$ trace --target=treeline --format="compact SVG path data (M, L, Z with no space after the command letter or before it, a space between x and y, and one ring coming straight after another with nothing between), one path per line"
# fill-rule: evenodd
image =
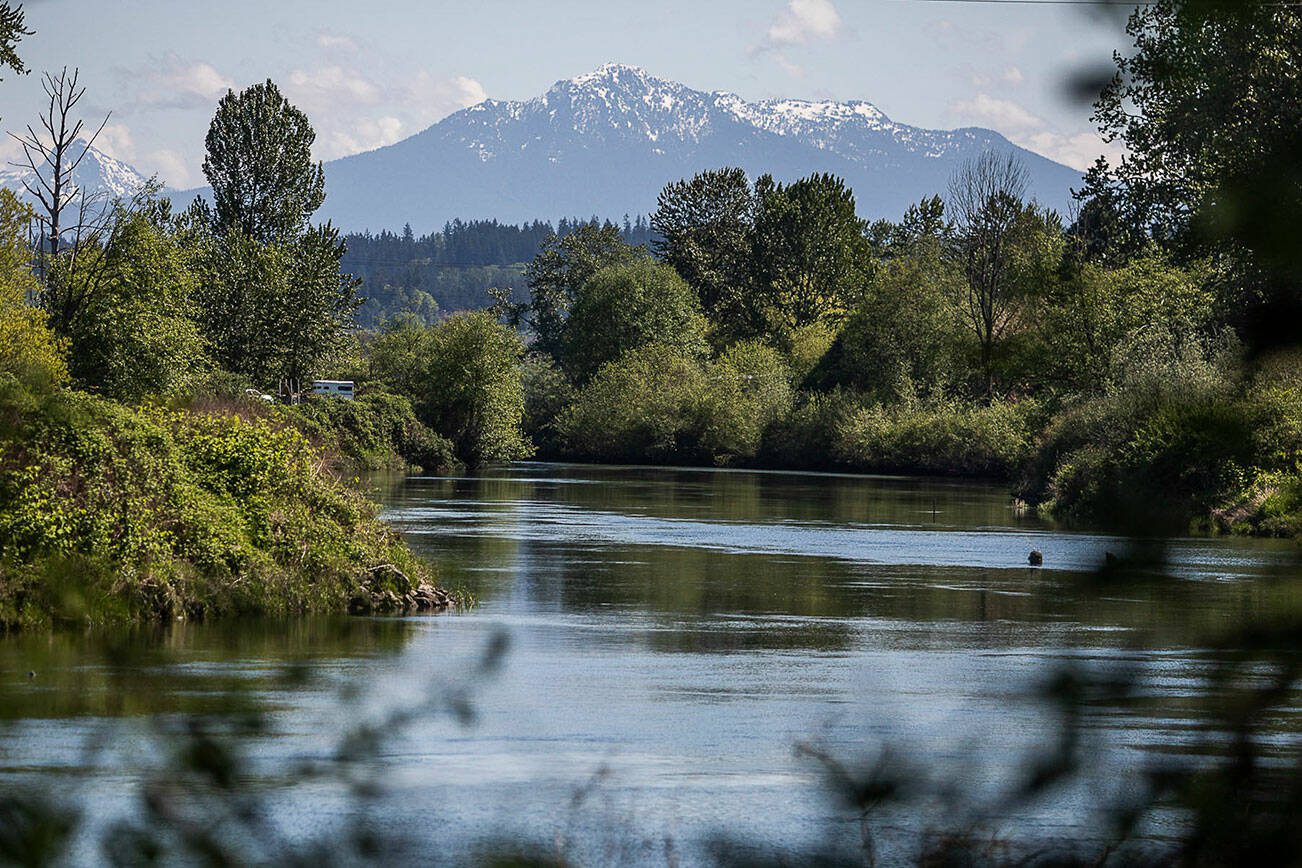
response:
M856 216L853 192L834 176L816 175L787 184L725 168L668 185L651 220L652 250L630 246L614 227L587 226L548 241L526 270L529 299L500 298L495 312L528 337L527 349L499 396L511 429L520 418L527 438L499 436L478 457L519 457L533 444L541 454L610 461L692 462L982 475L1007 479L1027 502L1054 516L1157 533L1191 527L1296 535L1302 525L1302 373L1296 347L1302 309L1296 215L1302 211L1289 130L1300 128L1293 51L1275 42L1296 25L1296 10L1258 5L1211 10L1161 2L1137 11L1129 26L1137 47L1095 105L1102 132L1125 142L1131 154L1115 168L1102 161L1090 172L1071 221L1026 200L1024 172L1015 161L986 155L965 166L944 190L913 205L899 220L865 223ZM443 388L432 376L407 377L439 333L409 321L392 323L367 346L374 383L420 397ZM1261 102L1247 122L1235 99L1245 92ZM484 424L487 403L466 414Z
M499 290L518 301L528 297L523 265L535 257L550 236L563 237L584 226L616 227L613 223L595 218L563 218L556 224L540 221L519 225L502 224L495 220L451 221L439 232L417 237L408 224L401 232L361 233L346 235L342 269L360 279L359 295L364 299L356 314L359 325L370 329L397 313L413 313L425 322L434 322L439 311L473 310L491 306L495 301L489 290ZM647 218L625 216L619 228L626 243L633 245L650 245L651 235Z

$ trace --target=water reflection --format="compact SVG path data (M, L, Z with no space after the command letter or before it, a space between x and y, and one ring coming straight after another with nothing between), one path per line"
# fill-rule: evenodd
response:
M340 823L350 810L347 791L288 787L284 772L301 762L327 762L351 727L397 716L405 727L372 750L366 780L384 792L374 819L385 840L417 839L399 860L419 861L431 844L452 860L499 838L570 842L579 861L662 860L669 849L686 863L702 856L698 844L721 832L784 854L813 843L837 809L823 797L818 771L792 754L796 745L813 741L842 757L868 756L883 743L897 745L941 775L954 774L979 803L1022 767L1028 752L1053 743L1060 720L1037 693L1048 675L1066 666L1134 675L1126 702L1105 691L1086 696L1079 725L1091 752L1086 776L1057 802L1007 814L1019 833L1047 838L1079 831L1083 808L1098 792L1124 789L1148 757L1196 757L1225 736L1207 701L1219 659L1207 642L1244 625L1265 624L1302 606L1288 544L1237 540L1172 540L1162 547L1178 580L1142 565L1103 587L1093 569L1108 556L1135 557L1119 539L1060 530L1015 511L1002 488L945 481L717 471L518 465L468 478L375 479L389 516L441 569L443 581L470 589L482 603L471 615L406 619L312 620L195 625L109 637L42 635L0 639L1 781L75 777L99 807L120 804L122 784L150 766L135 751L116 751L94 767L79 763L80 747L104 720L263 712L269 723L250 748L289 831ZM1297 751L1300 703L1293 700L1259 737L1279 757ZM489 678L474 663L499 630L511 637L511 651ZM433 703L445 714L415 720L405 710ZM1045 553L1044 569L1025 564L1032 547ZM459 701L466 679L474 684L473 703Z

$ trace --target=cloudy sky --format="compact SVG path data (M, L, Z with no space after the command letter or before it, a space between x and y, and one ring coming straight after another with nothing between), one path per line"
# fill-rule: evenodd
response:
M25 0L31 36L20 52L36 73L0 83L0 125L10 130L28 121L40 107L38 72L68 66L81 68L88 115L113 114L99 143L103 149L176 188L202 184L203 137L217 100L225 91L271 77L311 118L318 131L317 155L325 160L392 143L484 98L525 99L540 94L554 82L617 60L699 89L733 91L749 99L772 97L869 99L897 121L928 127L987 126L1017 142L1079 168L1107 149L1093 133L1086 107L1067 98L1065 84L1073 74L1100 67L1123 42L1117 11L1078 5L974 2L963 0L626 0L526 2L522 0L375 0Z

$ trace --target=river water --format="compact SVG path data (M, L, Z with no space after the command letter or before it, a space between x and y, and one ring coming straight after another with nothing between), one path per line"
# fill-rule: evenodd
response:
M470 613L429 617L190 625L108 638L92 634L0 638L0 790L47 796L81 814L75 861L96 862L114 821L141 817L141 796L168 778L182 720L262 721L238 740L242 780L279 834L297 845L344 834L359 818L402 860L462 861L506 847L560 854L585 863L695 863L720 850L798 859L814 850L862 848L862 828L836 799L822 757L854 773L874 768L904 783L910 803L877 809L866 827L885 861L905 860L928 828L962 826L1001 841L1099 840L1098 807L1131 795L1143 770L1159 763L1198 762L1217 752L1201 694L1209 668L1207 637L1300 604L1294 545L1261 541L1184 539L1166 541L1164 577L1101 586L1092 576L1110 552L1127 557L1127 543L1105 535L1062 531L1015 511L1005 488L963 482L832 475L519 464L464 478L415 478L377 482L388 519L440 567L443 583L468 589L480 602ZM1084 768L1040 799L1008 801L1031 763L1058 745L1066 717L1045 690L1065 671L1126 673L1135 687L1125 702L1095 696L1075 718ZM1268 733L1268 750L1284 757L1300 748L1298 704ZM1180 817L1157 814L1141 832L1158 843L1179 831ZM1044 553L1042 568L1026 564L1032 548Z

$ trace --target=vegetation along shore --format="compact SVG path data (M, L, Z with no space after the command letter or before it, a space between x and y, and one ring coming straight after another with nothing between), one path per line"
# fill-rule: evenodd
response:
M894 221L863 221L847 184L827 173L786 181L724 167L668 184L646 222L567 221L560 231L459 223L439 239L384 235L363 244L396 259L500 234L537 254L521 268L529 294L500 291L446 317L395 269L384 286L362 286L342 268L347 245L334 226L311 222L326 193L309 120L269 81L221 98L206 139L210 195L180 212L148 186L129 199L100 199L68 182L86 145L76 113L85 87L74 70L46 75L47 113L21 145L50 182L26 203L0 191L0 625L340 610L441 608L451 601L350 481L364 468L419 466L431 471L539 456L589 461L674 463L971 476L1005 480L1013 496L1059 520L1140 529L1296 535L1302 527L1302 367L1290 340L1298 318L1297 253L1267 231L1273 200L1251 185L1283 166L1270 129L1227 125L1206 89L1259 94L1253 117L1295 117L1296 100L1274 88L1273 54L1224 38L1202 41L1166 3L1131 18L1136 51L1094 105L1102 132L1127 144L1131 157L1116 167L1100 161L1083 180L1075 213L1063 216L1028 199L1026 173L1014 158L986 153ZM358 398L282 406L266 400L322 377L354 382Z

